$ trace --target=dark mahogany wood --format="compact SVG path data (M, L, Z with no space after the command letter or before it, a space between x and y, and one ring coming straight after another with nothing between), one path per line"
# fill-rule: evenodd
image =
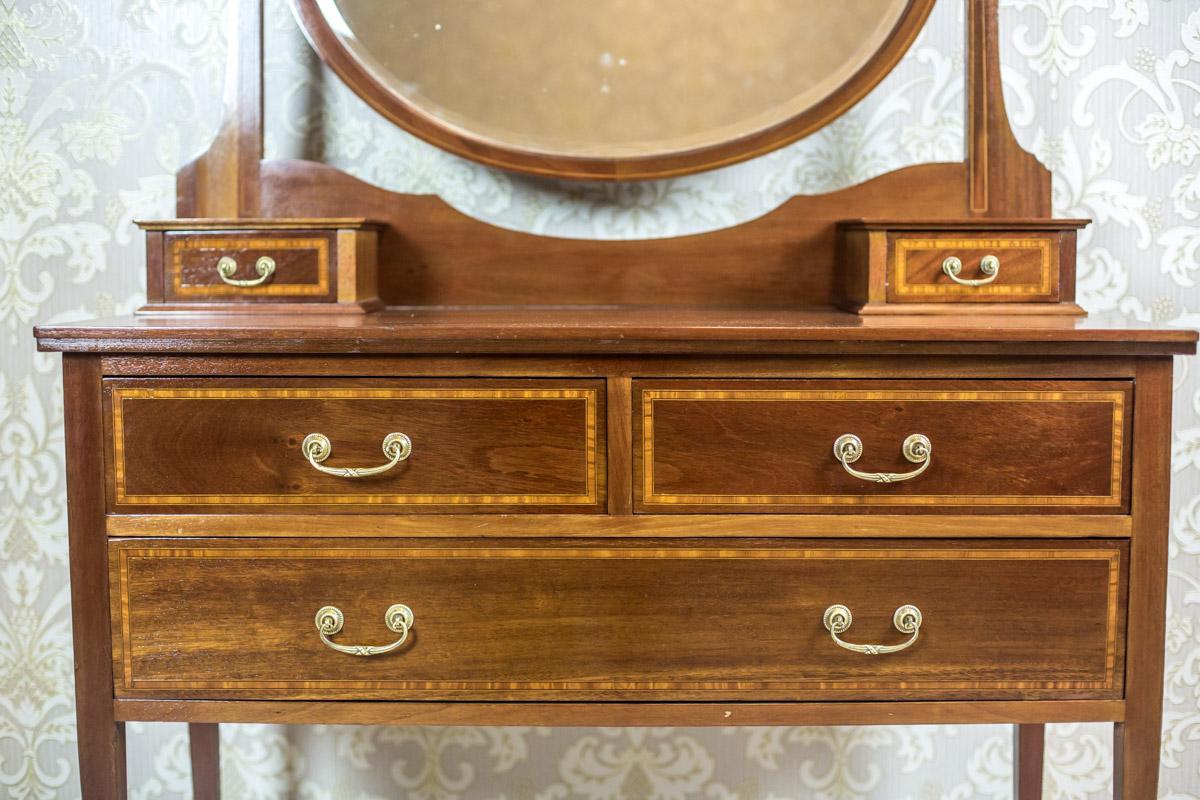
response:
M193 800L220 800L220 745L219 724L211 723L192 723L188 725L189 747L191 761Z
M1156 796L1160 766L1170 495L1170 427L1172 400L1172 363L1170 359L1146 360L1139 365L1137 404L1134 435L1139 437L1139 447L1134 451L1132 508L1135 525L1130 565L1129 652L1126 680L1127 717L1114 731L1114 800L1136 800Z
M112 661L108 606L109 602L107 551L104 527L104 471L100 360L89 356L67 355L63 359L63 392L66 435L67 503L70 555L70 575L79 775L81 788L87 800L123 800L126 796L126 774L124 724L114 718Z
M111 463L109 502L111 510L124 512L217 511L376 511L551 511L598 512L604 510L606 420L603 383L593 380L344 380L336 382L303 378L259 380L109 380L105 387L107 450ZM388 463L381 443L393 431L410 437L412 454L384 474L362 479L329 475L316 470L301 451L302 442L310 432L327 436L332 450L322 466L364 468Z
M504 702L500 703L425 702L144 700L123 699L114 702L116 718L126 721L174 722L190 720L277 724L371 724L441 726L452 725L497 725L565 727L622 726L757 726L780 725L985 724L1060 722L1107 722L1124 718L1124 702L1077 700L1055 701L892 702L794 703L712 702L641 703Z
M1051 213L1051 175L1049 170L1018 144L1010 127L1004 101L1001 71L998 0L972 0L967 3L968 47L967 93L968 103L967 147L967 206L972 215L995 217L1024 217L1049 218Z
M599 158L551 153L504 144L429 114L398 93L348 49L323 14L318 0L294 0L293 7L311 42L326 63L356 93L382 115L404 129L449 152L495 167L549 177L594 180L643 180L714 169L772 151L823 127L846 111L881 81L895 66L922 29L935 0L909 0L908 6L877 52L843 84L813 106L784 121L724 142L677 153L637 154L619 158Z
M998 511L1121 513L1127 509L1132 387L1128 382L944 381L644 381L634 384L635 493L638 510L658 512L774 513L803 511L856 512L876 508L924 513L990 513ZM880 484L849 475L834 455L834 441L847 432L860 438L864 454L850 466L863 472L908 474L920 466L902 456L902 444L909 435L922 434L933 444L929 467L914 479Z
M1026 699L1119 699L1123 694L1124 542L877 542L867 545L821 542L653 542L493 542L482 546L467 540L115 540L111 546L116 692L119 697L347 699L563 700ZM406 603L416 615L411 641L395 653L365 658L336 652L321 643L312 618L320 607L333 604L345 614L345 628L333 640L350 645L385 645L398 637L383 625L384 610L394 603ZM910 649L881 657L850 652L835 645L820 620L834 602L848 605L856 616L844 639L859 643L896 644L908 638L893 627L893 612L904 603L916 604L925 615L920 637Z
M989 314L1082 314L1083 310L1073 303L1076 231L1089 223L1085 220L975 218L959 220L906 219L902 220L851 220L839 223L839 305L861 314L963 314L967 307ZM987 278L978 268L983 255L997 256L1001 267L991 283L980 286L957 285L943 270L943 261L950 256L959 257L963 266L959 277L969 280Z
M1033 724L1026 723L1014 725L1014 800L1042 800L1045 733L1045 725L1041 723Z
M178 175L178 213L280 227L347 215L381 220L378 295L390 310L323 317L267 302L242 315L167 305L163 248L170 225L150 230L147 293L156 315L37 327L39 349L64 352L68 502L81 784L86 800L125 797L123 720L175 720L207 726L192 729L197 796L216 791L218 722L584 725L944 724L982 722L1017 724L1017 797L1036 797L1043 722L1116 721L1115 783L1120 800L1156 797L1161 717L1169 484L1171 356L1196 352L1196 332L1094 318L1009 313L1051 307L1073 311L1076 266L1072 229L1050 219L1050 172L1017 144L1007 123L1000 83L996 0L968 3L968 157L960 163L913 166L828 195L792 198L764 217L725 231L639 242L566 240L508 231L465 217L437 197L391 194L318 163L262 160L262 2L241 0L229 115L210 150ZM938 507L935 515L909 509L793 507L806 513L652 513L636 489L640 386L814 384L1118 388L1133 409L1117 502L1109 506ZM596 497L584 507L442 507L432 514L354 501L334 515L331 504L116 504L116 450L101 390L110 387L213 386L585 385L597 389ZM298 457L293 437L329 426L335 467L379 464L379 425L399 417L417 432L412 466L435 464L423 486L554 490L578 482L590 449L556 407L464 413L456 405L384 407L378 399L318 399L299 422L251 397L201 401L201 412L176 400L147 400L121 435L138 455L124 465L139 492L244 496L269 489L293 498L336 489ZM935 443L929 485L954 497L998 491L1079 497L1099 490L1105 423L1086 402L1070 417L1040 400L1017 412L954 403L935 415L899 400L878 414L828 409L815 419L717 410L676 418L657 477L662 486L730 492L842 480L829 442L808 454L808 439L852 422L867 446L860 469L896 469L899 440L918 422ZM908 303L906 313L865 317L832 308L851 292L887 300L886 249L838 242L838 220L890 219L894 235L961 230L965 219L989 235L1057 236L1057 287L1035 303ZM405 650L377 660L337 654L317 641L315 607L337 602L347 614L341 642L384 644L383 609L392 601L412 604L418 620ZM819 618L834 601L854 607L849 641L895 643L892 610L915 601L927 615L918 644L892 656L860 656L835 647ZM339 285L339 300L368 298L359 285ZM355 249L356 264L375 263L372 251Z
M254 315L149 315L94 322L42 325L34 329L42 351L184 354L193 353L318 354L497 354L558 353L575 357L592 354L683 354L764 356L772 354L891 355L956 355L965 357L1102 355L1123 357L1195 353L1196 331L1157 327L1119 319L962 315L866 318L832 309L755 311L742 308L587 307L589 308L534 307L400 308L352 317Z

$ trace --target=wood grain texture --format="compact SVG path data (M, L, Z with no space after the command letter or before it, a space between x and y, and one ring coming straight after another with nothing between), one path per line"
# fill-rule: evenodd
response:
M786 700L791 699L1118 699L1122 697L1125 543L881 543L870 546L810 542L791 547L774 542L684 544L496 544L343 540L229 541L113 540L110 544L117 696L326 699ZM324 648L312 622L317 608L332 603L346 614L342 644L385 644L396 637L381 624L384 608L402 601L417 615L410 643L391 656L356 658ZM886 657L868 657L837 648L820 622L826 606L845 602L857 615L846 639L891 644L906 638L892 628L892 612L903 603L916 603L926 615L921 639L909 650Z
M1120 512L1127 505L1131 387L1128 382L1015 382L853 381L837 382L635 381L636 508L656 512L713 510L767 512L863 507L908 507L926 512L1026 508ZM916 479L895 483L874 483L849 475L833 454L833 441L846 432L861 438L864 456L852 466L867 472L909 473L917 467L901 455L901 443L911 434L924 434L932 441L930 467Z
M632 307L620 308L490 307L486 308L395 308L353 317L258 315L146 315L95 322L36 326L39 350L108 353L333 355L450 353L462 356L483 354L656 355L860 355L1055 356L1118 356L1193 354L1198 333L1182 328L1160 328L1131 322L1055 316L1034 317L969 314L939 316L865 317L830 309L758 311L744 308L694 308Z
M1124 515L1082 515L842 514L620 514L610 509L612 516L572 514L287 514L261 513L227 514L161 514L111 515L106 519L109 536L137 536L376 537L547 537L566 538L647 536L681 538L757 537L898 538L1129 538L1132 518ZM610 503L615 495L610 486Z
M285 299L294 302L329 301L336 298L336 236L327 232L266 236L261 232L247 231L232 235L197 233L167 233L166 238L167 262L166 298L168 302L192 299L234 299L238 302L278 301ZM274 273L261 285L249 287L234 286L223 281L217 271L217 263L224 255L232 258L239 264L234 279L257 279L254 264L261 257L270 257L276 265Z
M1016 314L1083 314L1074 302L1073 287L1068 294L1063 284L1074 281L1074 253L1075 231L1089 224L1089 220L1029 218L904 219L859 219L842 221L838 226L840 245L840 306L863 315L890 314L963 314L962 302L978 312L995 315ZM958 256L963 263L962 279L984 278L977 266L984 255L997 255L1002 267L993 281L983 286L962 286L943 273L942 264L948 256Z
M113 377L154 377L232 375L253 376L380 377L391 376L490 377L601 377L611 375L666 376L678 378L714 377L836 379L898 378L1031 379L1134 379L1137 359L1116 357L1090 358L1039 356L1013 356L982 358L943 356L913 356L900 360L893 356L844 355L833 358L826 356L701 356L697 355L629 357L581 354L570 356L503 356L439 355L394 356L343 354L334 356L200 355L111 355L100 357L104 374Z
M1152 359L1140 363L1136 387L1135 435L1139 443L1133 454L1133 492L1131 503L1134 526L1130 558L1129 655L1126 677L1127 719L1114 730L1114 800L1135 800L1157 797L1160 764L1171 470L1170 458L1171 448L1172 365L1171 359Z
M927 218L964 217L964 164L928 164L901 170L828 195L796 196L762 217L725 229L679 237L633 241L556 238L504 229L468 217L435 196L394 194L361 181L325 165L300 161L274 161L263 164L265 204L272 214L280 217L356 214L377 218L386 224L380 239L380 296L386 305L613 305L782 309L833 304L837 245L836 222L850 217L887 215L895 210L896 197L904 197L909 213Z
M921 238L910 236L895 236L892 242L892 276L889 282L889 301L954 302L958 303L1056 301L1058 297L1058 242L1050 237L1022 238L960 235L956 237ZM991 283L981 286L966 286L956 283L943 272L943 261L949 257L958 257L963 265L960 278L969 280L987 277L979 270L980 259L991 254L1000 260L1000 269Z
M66 436L67 510L70 557L70 577L79 775L84 797L88 800L123 800L126 796L126 774L124 724L113 717L113 686L107 552L104 535L103 456L103 423L101 405L101 377L97 358L69 355L63 358L63 392Z
M756 726L779 725L980 724L1105 722L1124 719L1123 701L1006 701L791 703L718 702L625 703L514 702L488 703L425 702L141 700L124 699L113 702L117 719L129 721L172 722L191 720L215 722L294 724L479 725L551 726L555 727L634 726Z
M322 505L342 509L404 505L416 510L441 507L534 508L597 512L603 510L605 480L605 414L603 385L596 381L361 381L336 384L315 380L105 381L111 470L111 508L253 507ZM333 451L324 466L372 467L388 461L381 444L390 432L405 433L412 441L412 454L390 471L372 478L358 479L326 475L314 468L301 451L302 440L314 431L329 437Z
M973 0L967 4L967 168L967 204L972 216L1049 218L1051 210L1051 178L1049 170L1020 146L1011 130L1005 105L1001 75L1000 40L998 10L999 0Z
M211 723L192 723L188 725L189 748L192 776L193 800L220 800L220 747L219 724Z

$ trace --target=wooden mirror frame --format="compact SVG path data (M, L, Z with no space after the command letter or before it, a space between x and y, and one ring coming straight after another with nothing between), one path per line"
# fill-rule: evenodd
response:
M998 0L967 0L965 160L908 166L828 194L794 196L763 216L729 228L674 238L623 241L558 238L504 229L464 215L435 195L394 192L374 186L328 165L304 160L265 160L263 152L262 0L236 0L238 38L231 44L226 118L208 151L182 169L177 177L177 216L213 218L270 218L361 217L381 221L378 270L379 297L387 306L539 306L552 297L557 305L602 307L647 305L648 297L663 306L735 308L756 311L835 306L835 280L842 263L837 251L837 221L856 218L941 220L982 219L1048 219L1051 214L1050 172L1015 141L1008 123L1000 80Z
M663 178L718 168L771 152L818 130L846 112L895 68L926 22L936 0L910 0L878 50L842 84L810 108L763 129L722 142L674 152L623 157L594 157L549 153L507 144L451 125L419 107L368 70L333 29L320 9L323 0L291 0L292 7L311 45L323 60L356 95L397 126L444 150L491 167L551 178L599 181L627 181Z

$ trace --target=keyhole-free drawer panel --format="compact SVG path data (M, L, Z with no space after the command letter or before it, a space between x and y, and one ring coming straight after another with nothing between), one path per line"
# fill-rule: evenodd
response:
M682 381L644 380L635 382L635 490L638 510L661 513L711 510L723 512L852 511L867 506L926 513L1007 511L1117 513L1127 510L1132 397L1129 381Z
M891 243L891 267L887 299L892 302L976 302L1055 301L1059 299L1060 261L1058 235L1037 235L997 237L993 234L907 234L893 236ZM961 270L952 277L944 268L947 259L957 259ZM984 259L994 259L995 273L990 273L981 269Z
M167 277L165 291L167 300L237 300L241 302L276 302L331 301L336 299L337 232L316 230L296 233L280 231L243 232L239 231L168 233L165 238ZM220 269L222 259L231 259L236 270L223 276ZM270 260L271 272L260 271L259 262L264 258Z
M423 540L418 543L372 540L115 540L109 545L117 696L538 700L573 699L778 699L1117 698L1122 695L1126 543L910 542L884 541L867 548L827 542L691 541L629 543ZM842 605L853 617L839 637L850 646L908 647L875 654L842 649L823 623L828 608ZM370 656L338 652L322 641L315 620L324 607L336 608L344 626L325 637L335 646L394 650ZM915 637L896 628L894 615L902 605L917 608L922 618ZM411 627L387 627L387 611L400 604L411 610Z
M603 508L605 475L603 382L591 380L472 380L164 379L160 380L108 380L105 384L110 469L109 506L113 511L152 510L224 511L232 507L294 512L324 506L331 510L543 510L596 512Z

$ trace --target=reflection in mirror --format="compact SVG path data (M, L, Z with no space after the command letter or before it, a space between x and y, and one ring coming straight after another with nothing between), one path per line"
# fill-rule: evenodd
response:
M321 10L346 47L392 91L421 112L495 144L550 154L595 158L659 155L719 144L769 128L806 111L846 82L881 46L909 4L907 0L469 0L323 0Z
M505 227L548 235L584 238L648 238L688 234L735 225L768 212L793 195L834 191L911 164L962 160L965 142L963 108L964 0L938 0L926 26L898 66L871 93L831 125L781 150L734 166L682 178L626 184L584 184L528 178L482 167L438 150L408 134L374 112L325 67L305 41L285 0L267 0L266 145L268 158L305 158L326 163L391 191L436 194L466 214ZM1010 101L1010 114L1020 114L1020 104Z

